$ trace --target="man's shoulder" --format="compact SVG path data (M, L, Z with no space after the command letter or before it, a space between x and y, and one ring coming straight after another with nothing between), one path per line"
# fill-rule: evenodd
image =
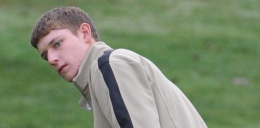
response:
M112 51L110 56L109 59L110 62L126 62L139 61L139 60L141 56L135 52L132 51L127 49L119 48L121 49L116 49Z

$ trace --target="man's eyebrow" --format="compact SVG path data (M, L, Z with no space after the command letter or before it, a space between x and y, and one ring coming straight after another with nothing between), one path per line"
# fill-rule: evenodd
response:
M59 36L54 38L48 43L48 46L52 45L54 42Z

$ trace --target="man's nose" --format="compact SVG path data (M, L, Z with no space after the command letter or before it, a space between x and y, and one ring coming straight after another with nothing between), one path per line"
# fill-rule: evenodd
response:
M48 52L48 63L51 65L55 66L59 60L59 59L56 53L52 52Z

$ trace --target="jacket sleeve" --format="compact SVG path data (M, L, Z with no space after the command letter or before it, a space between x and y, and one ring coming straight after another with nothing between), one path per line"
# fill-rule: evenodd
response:
M157 108L152 90L149 84L149 82L143 69L140 63L132 58L125 56L114 57L109 57L111 53L104 53L107 54L99 58L98 62L98 66L99 70L96 74L92 81L92 85L94 100L98 107L94 107L94 118L104 117L113 128L117 127L126 128L160 128L160 123ZM95 109L102 112L96 112L103 115L95 115Z

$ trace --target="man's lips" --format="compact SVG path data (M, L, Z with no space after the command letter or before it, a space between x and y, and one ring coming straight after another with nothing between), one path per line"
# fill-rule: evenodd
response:
M58 74L59 72L60 74L66 65L63 65L58 68Z

